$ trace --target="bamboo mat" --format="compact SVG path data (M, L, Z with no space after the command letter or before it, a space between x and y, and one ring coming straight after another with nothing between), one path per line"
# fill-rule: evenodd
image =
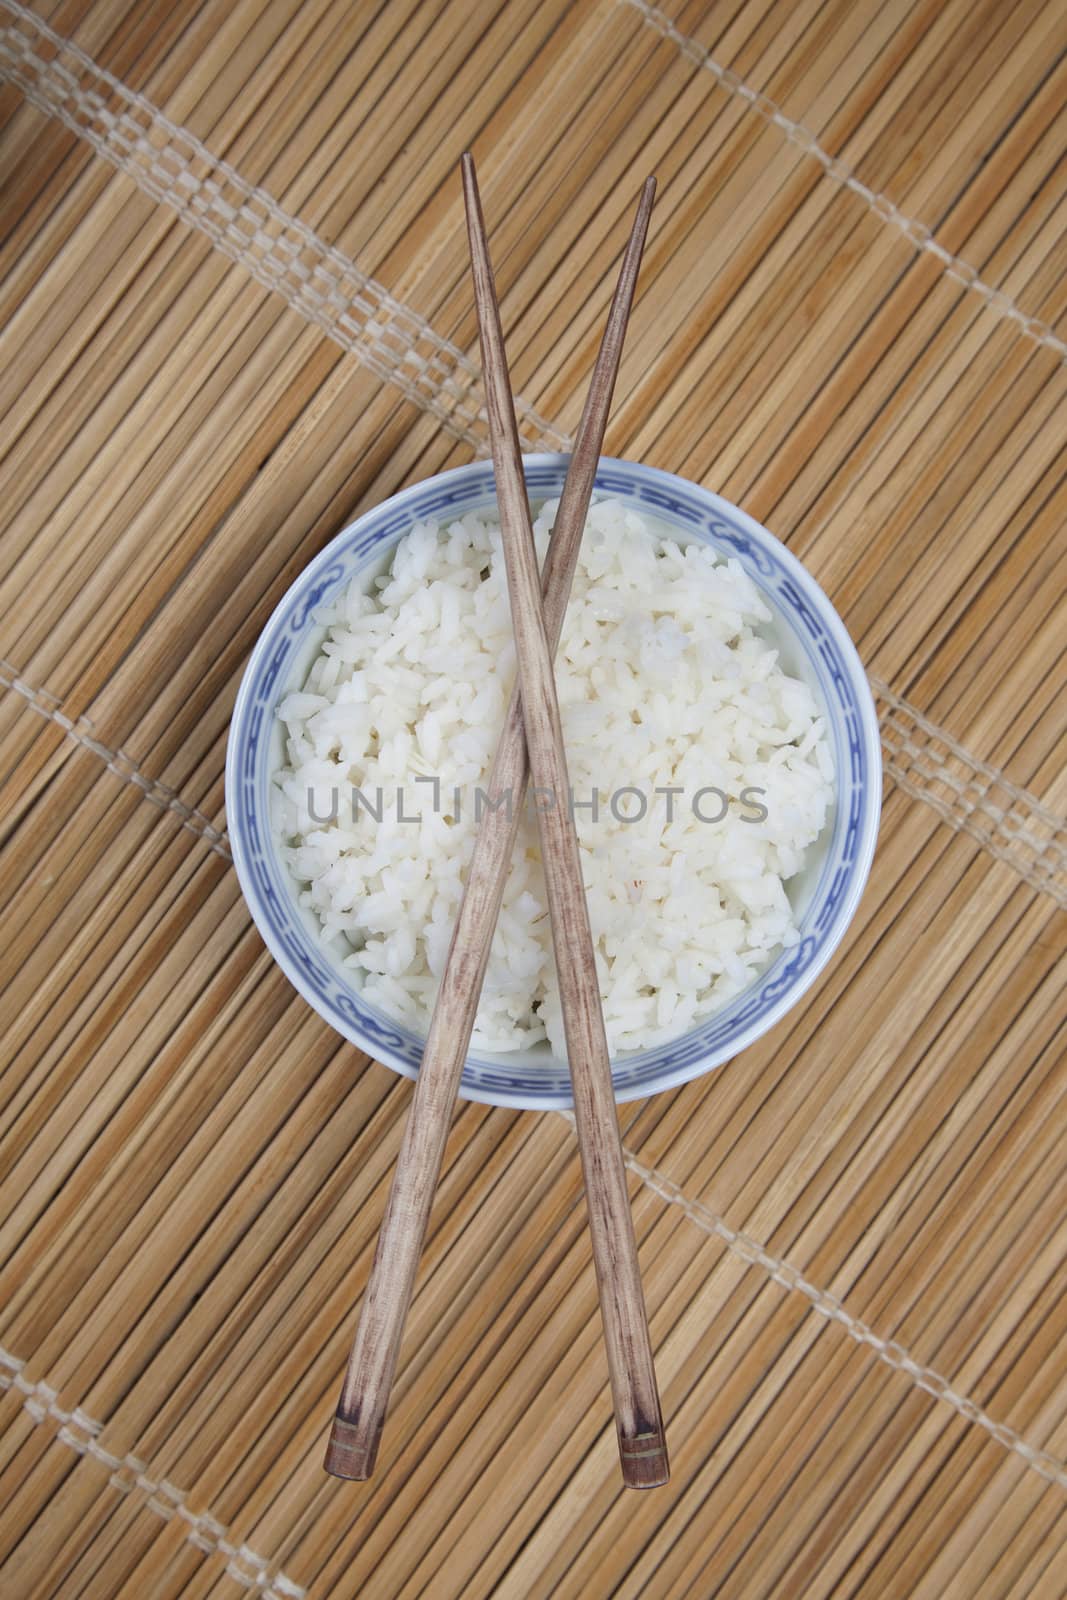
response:
M1063 618L1067 316L1064 9L1056 0L582 0L142 0L0 0L0 723L5 1007L1 1024L0 1593L21 1597L588 1597L1043 1597L1067 1595L1067 1225L1065 1221ZM851 933L825 976L776 1030L711 1078L620 1113L675 1474L668 1490L638 1497L620 1490L574 1137L567 1119L461 1106L450 1143L377 1479L361 1487L326 1478L320 1459L411 1088L331 1035L273 969L246 915L230 864L221 797L226 728L241 667L269 611L301 566L356 513L407 483L486 451L456 162L468 142L479 163L526 441L559 446L574 428L637 185L651 168L661 187L608 446L720 490L788 540L843 612L877 689L886 767L884 826L872 878ZM530 1442L531 1406L571 1419L562 1455Z

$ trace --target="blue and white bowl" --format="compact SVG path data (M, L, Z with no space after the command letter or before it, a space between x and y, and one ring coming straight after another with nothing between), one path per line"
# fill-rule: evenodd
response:
M640 1098L688 1081L731 1059L784 1016L824 968L850 924L868 875L879 823L881 782L878 724L865 673L841 620L820 588L784 546L743 511L672 473L604 457L596 484L649 516L738 559L761 590L775 616L774 635L784 666L809 681L824 707L835 761L837 793L834 813L803 872L787 886L799 920L800 942L777 957L750 988L716 1014L670 1044L622 1056L612 1064L617 1099ZM477 462L439 475L397 494L341 532L299 576L271 617L253 652L238 693L228 743L226 789L228 827L239 880L259 932L287 976L318 1013L354 1044L404 1075L416 1076L424 1040L364 1001L352 973L323 945L314 917L297 903L297 892L271 836L270 776L283 762L283 735L274 710L287 693L301 685L326 633L312 613L358 575L383 570L397 541L418 519L452 517L490 505L495 498L492 464ZM460 1092L470 1100L543 1110L572 1104L567 1066L542 1045L525 1052L467 1056ZM527 486L533 503L560 496L569 457L542 453L524 458Z

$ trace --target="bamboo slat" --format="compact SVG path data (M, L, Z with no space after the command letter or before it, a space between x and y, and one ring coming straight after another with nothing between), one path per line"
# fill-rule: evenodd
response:
M0 0L0 903L5 935L0 970L0 1588L31 1597L318 1597L844 1597L1007 1600L1062 1596L1067 1549L1064 908L1067 903L1062 647L1067 283L1062 271L1065 17L1053 0L663 2L222 0L45 0L28 16ZM410 1087L341 1043L290 991L250 926L228 858L222 788L226 727L243 664L269 611L307 559L363 507L487 448L456 160L469 143L478 161L524 443L554 446L574 433L640 177L655 169L660 189L606 448L690 475L740 503L783 537L833 596L876 682L887 768L884 825L869 889L835 963L774 1032L717 1074L619 1113L637 1244L672 1455L671 1486L643 1498L620 1490L575 1138L566 1121L461 1105L450 1137L391 1408L389 1459L359 1487L323 1477L324 1438L410 1099ZM309 319L277 244L220 249L185 192L208 178L235 201L221 159L310 229L303 262L334 275L357 320L352 338ZM547 1411L567 1418L567 1442L521 1431L521 1418ZM107 132L100 105L141 132L136 148Z

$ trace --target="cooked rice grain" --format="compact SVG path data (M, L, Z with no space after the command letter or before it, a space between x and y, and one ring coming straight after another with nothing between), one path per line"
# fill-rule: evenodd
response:
M688 1030L748 987L775 952L799 938L785 883L800 870L833 805L833 770L823 719L810 688L781 669L771 637L771 612L741 566L698 543L684 544L610 497L591 508L557 662L557 682L608 1036L613 1053L654 1046ZM288 694L277 709L286 733L286 765L276 774L275 825L300 895L372 1004L424 1032L447 952L475 830L475 790L486 783L514 675L514 651L499 522L487 513L414 526L398 545L389 572L366 591L361 579L315 617L328 631L302 691ZM535 819L529 807L522 820L473 1036L474 1047L494 1054L547 1039L556 1056L565 1054ZM543 561L556 503L538 515L534 535Z

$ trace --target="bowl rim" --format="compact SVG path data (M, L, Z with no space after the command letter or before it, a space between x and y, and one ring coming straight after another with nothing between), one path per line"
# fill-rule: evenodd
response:
M882 783L881 743L876 709L868 678L851 637L825 591L784 543L742 508L678 474L623 458L600 456L597 473L620 467L669 492L679 488L699 498L710 512L730 519L759 544L769 543L777 559L817 608L844 661L859 715L859 728L869 767L851 876L827 933L809 963L787 983L773 1004L739 1029L726 1054L709 1053L660 1072L649 1081L614 1088L617 1103L649 1097L696 1079L727 1063L776 1025L806 992L825 969L850 926L868 879L879 832ZM333 1018L323 1016L314 987L276 936L262 908L245 837L235 822L241 809L230 801L236 794L239 735L246 730L252 698L280 623L288 620L296 589L303 589L331 566L341 545L347 545L364 524L388 511L394 516L434 487L492 468L484 459L476 459L415 482L366 510L346 525L297 573L263 625L241 677L228 729L225 774L227 829L236 875L249 912L270 954L302 997L323 1020L368 1056L411 1080L419 1070L347 1016L340 1029ZM532 1110L568 1109L574 1104L570 1094L547 1089L535 1099L520 1091L460 1085L460 1097L480 1103ZM571 460L568 452L530 452L523 455L524 468L561 468Z

